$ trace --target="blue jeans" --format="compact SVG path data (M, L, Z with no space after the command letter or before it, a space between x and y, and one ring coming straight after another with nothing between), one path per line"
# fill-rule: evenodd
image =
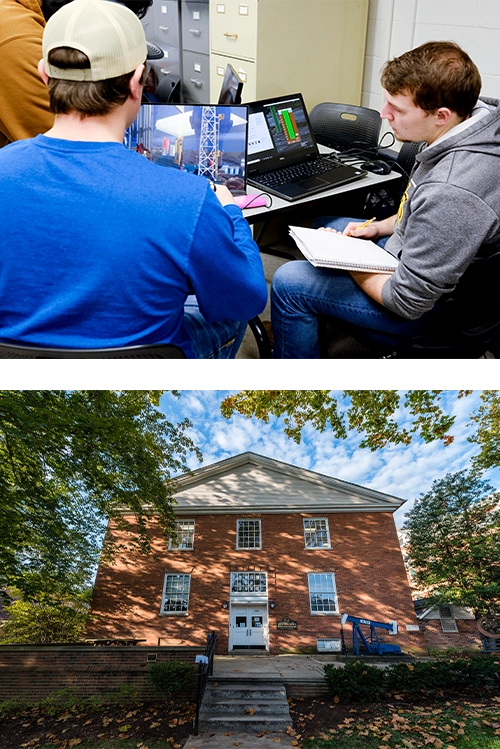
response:
M184 322L191 335L193 349L197 359L234 359L240 346L246 330L247 322L229 321L210 323L206 321L199 309L195 296L188 296L184 306Z
M404 339L422 332L428 327L433 311L427 313L417 320L408 320L393 313L363 292L347 271L314 267L307 261L291 261L280 267L274 275L271 288L271 316L274 338L273 358L314 359L320 358L318 334L318 316L325 316L353 324L371 331L378 342L391 347ZM350 222L358 219L332 217L328 221L319 219L316 226L327 225L340 231Z

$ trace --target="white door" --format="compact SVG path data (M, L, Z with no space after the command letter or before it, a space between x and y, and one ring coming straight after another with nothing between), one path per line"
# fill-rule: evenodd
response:
M238 605L231 606L230 639L230 648L266 648L268 636L267 609L265 605L246 606Z

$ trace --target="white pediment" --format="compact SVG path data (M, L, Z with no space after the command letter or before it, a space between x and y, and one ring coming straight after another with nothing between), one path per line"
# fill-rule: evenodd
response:
M179 514L229 513L253 512L260 513L293 512L393 512L404 503L402 499L347 482L251 453L245 453L197 470L178 479L178 489L174 495L176 503L175 512Z

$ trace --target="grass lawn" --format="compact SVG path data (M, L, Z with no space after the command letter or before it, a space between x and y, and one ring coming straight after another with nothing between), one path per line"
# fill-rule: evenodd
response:
M496 697L487 704L467 702L460 704L446 703L439 707L415 707L411 709L400 709L391 706L387 713L374 718L364 719L359 713L354 717L346 717L336 728L322 731L316 736L302 739L300 743L301 749L416 749L430 747L430 749L500 749L500 698Z

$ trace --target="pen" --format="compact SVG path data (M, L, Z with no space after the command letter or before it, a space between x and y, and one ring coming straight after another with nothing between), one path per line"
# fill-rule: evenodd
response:
M374 217L369 220L368 220L356 227L356 230L364 228L369 225L376 220L376 217ZM352 236L352 234L350 232L348 236Z

